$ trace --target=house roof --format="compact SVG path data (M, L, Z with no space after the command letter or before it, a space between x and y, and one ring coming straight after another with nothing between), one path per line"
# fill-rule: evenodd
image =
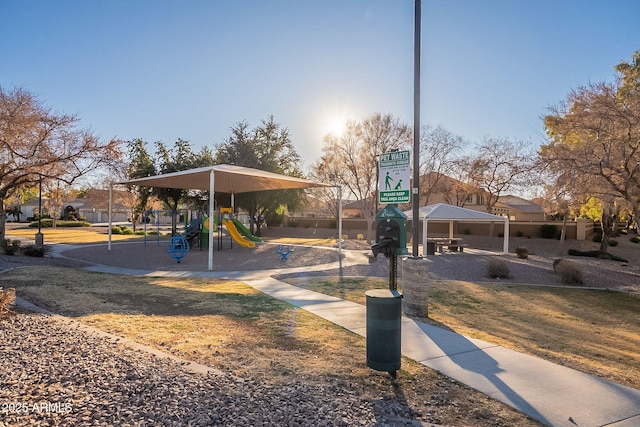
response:
M210 190L213 172L214 192L235 194L256 191L284 189L297 189L315 187L326 187L331 185L300 178L278 174L256 169L226 164L210 166L160 175L135 179L118 183L166 188Z
M512 209L517 210L524 213L544 213L544 211L540 205L531 201L525 199L518 196L506 195L499 198L498 202Z
M480 222L485 222L508 221L508 219L504 217L483 212L451 205L442 203L438 203L421 207L419 210L419 218L431 221L457 221ZM404 212L410 220L412 217L412 209Z

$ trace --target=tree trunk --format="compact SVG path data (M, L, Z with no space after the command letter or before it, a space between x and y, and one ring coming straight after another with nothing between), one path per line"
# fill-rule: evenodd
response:
M4 196L0 196L0 242L4 241L5 237L6 215L5 204L5 200Z
M611 210L605 207L603 211L601 223L602 235L602 239L600 243L600 251L605 252L607 251L608 243L612 233L613 229L613 224L615 220L616 216L611 213Z
M375 243L375 229L373 225L375 221L373 217L369 217L371 218L367 218L367 239L370 243L373 242Z
M564 212L563 210L563 221L561 230L560 241L558 247L558 256L562 256L564 252L564 245L566 238L566 226L567 222L568 212L566 209Z
M640 234L640 233L638 229L638 220L640 217L640 208L637 204L633 206L633 217L631 222L630 227L633 227L635 229L636 235Z

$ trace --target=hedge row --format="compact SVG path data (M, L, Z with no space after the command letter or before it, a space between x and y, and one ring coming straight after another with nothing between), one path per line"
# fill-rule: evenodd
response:
M69 220L56 220L56 227L90 227L91 225L90 223L85 221ZM47 228L53 227L53 219L47 219L43 218L41 221L41 226ZM29 227L37 228L39 224L37 220L29 224Z

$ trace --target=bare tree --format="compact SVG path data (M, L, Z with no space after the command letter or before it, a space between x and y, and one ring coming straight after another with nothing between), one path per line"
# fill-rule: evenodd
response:
M440 126L434 128L430 126L425 126L422 131L421 135L420 154L420 165L422 178L419 187L421 203L428 205L432 193L439 192L443 192L443 190L450 190L453 184L450 180L447 182L447 177L452 175L456 170L456 161L464 143L462 138L453 134Z
M5 209L5 200L24 188L35 185L40 181L58 180L70 185L78 178L109 163L120 156L119 141L113 140L103 144L90 131L79 128L79 119L74 115L56 113L46 107L28 92L18 88L7 91L0 85L0 239L4 239L6 218Z
M550 170L574 177L570 184L580 193L600 197L604 206L611 206L610 197L621 197L630 205L636 219L640 216L640 51L634 53L631 63L622 62L615 67L618 74L615 83L599 82L581 86L571 91L565 100L557 106L550 108L550 114L545 117L545 125L550 142L541 148L540 156ZM606 250L609 228L604 224L610 220L603 218L603 237L602 250ZM616 209L605 208L603 215Z
M530 183L528 179L535 166L536 155L528 144L521 141L511 140L503 138L486 138L482 144L477 145L476 150L471 166L471 178L478 188L484 190L487 194L485 206L487 212L491 213L500 196L509 191L521 188Z
M411 129L389 114L376 113L358 122L352 121L348 122L344 133L338 137L330 133L324 137L323 154L319 162L314 165L314 176L332 182L336 182L346 189L347 195L351 195L357 200L363 203L363 217L367 220L368 228L368 241L373 240L373 223L377 209L377 183L378 160L379 155L397 149L405 149L411 146Z
M476 184L473 180L473 158L469 156L462 156L452 161L450 172L451 177L446 177L440 180L437 190L440 191L447 203L455 206L464 207L473 195L479 192Z
M336 192L336 187L317 187L307 189L306 193L308 197L306 203L308 208L311 201L310 198L316 199L319 203L317 209L321 210L320 214L324 213L334 218L338 221L339 213L338 198ZM335 176L327 175L321 171L321 166L318 161L310 168L312 169L309 175L310 179L318 181L328 180L328 182L335 182L336 180ZM337 186L340 184L334 184Z
M48 196L46 200L45 205L49 212L52 218L52 226L56 227L58 219L64 216L63 212L65 208L65 204L77 197L77 191L72 188L68 185L64 185L61 181L57 180L51 181L45 187L44 191Z

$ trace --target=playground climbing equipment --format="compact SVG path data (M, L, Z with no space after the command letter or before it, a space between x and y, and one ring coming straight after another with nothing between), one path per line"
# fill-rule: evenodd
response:
M290 246L285 246L279 245L278 247L278 251L276 252L281 255L282 261L287 262L288 258L292 251L293 253L293 248Z
M173 236L167 246L167 251L169 256L177 260L177 263L180 263L182 258L188 253L189 249L189 244L185 237L181 236Z

